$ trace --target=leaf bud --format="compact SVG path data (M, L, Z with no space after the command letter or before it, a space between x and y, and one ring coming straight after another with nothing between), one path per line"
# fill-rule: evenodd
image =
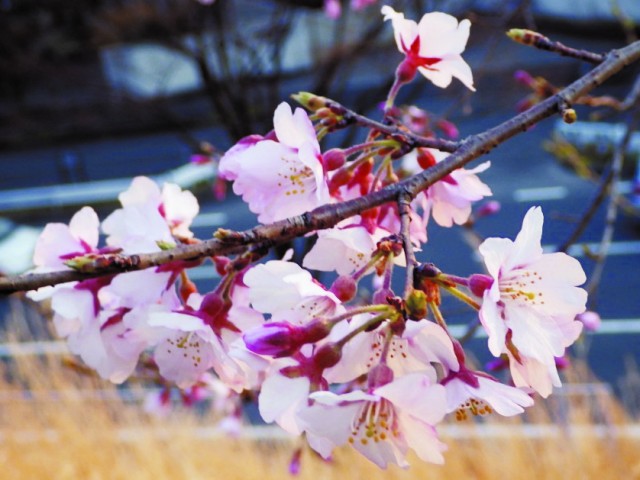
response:
M314 112L321 108L327 107L328 99L324 97L314 94L310 92L305 92L303 91L296 94L290 96L301 105L310 111Z
M427 303L426 294L419 290L412 290L408 296L406 300L406 308L408 316L412 319L419 320L425 318L427 314Z

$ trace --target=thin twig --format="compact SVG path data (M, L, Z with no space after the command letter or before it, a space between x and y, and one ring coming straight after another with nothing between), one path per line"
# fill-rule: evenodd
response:
M401 141L412 149L418 147L434 148L441 151L450 152L454 152L460 147L460 142L457 142L439 138L425 137L415 134L407 130L402 129L395 125L390 125L384 124L359 114L335 101L331 100L327 102L327 107L337 114L344 118L344 126L352 124L356 124L393 137Z
M122 255L106 255L93 262L87 263L81 271L64 271L0 278L0 293L8 293L128 271L145 269L178 260L194 260L210 256L241 252L243 247L260 243L272 245L318 230L332 227L342 220L383 204L396 201L402 195L412 198L440 179L485 154L508 139L527 130L533 125L557 112L558 102L563 99L571 103L603 82L628 65L640 59L640 41L609 53L604 62L560 92L501 124L482 133L468 137L452 155L421 173L361 197L338 203L324 205L304 214L241 232L218 230L216 238L191 245L184 245L173 249L150 254Z
M598 287L602 276L607 255L613 236L618 209L618 203L616 199L619 195L618 191L622 168L624 161L624 156L633 133L640 117L640 111L636 111L631 122L627 126L625 134L622 140L615 150L611 167L611 178L609 192L609 202L607 208L604 228L599 247L595 266L588 283L586 289L591 299L594 293Z
M569 57L574 58L594 64L601 64L605 59L605 55L599 54L585 50L572 48L565 45L560 42L551 40L547 37L535 31L524 29L511 29L507 34L511 39L521 44L534 47L543 50L548 51Z
M577 242L590 222L600 206L607 197L613 179L612 170L608 170L610 171L602 178L596 195L581 217L576 227L571 234L557 249L558 252L567 252L572 245Z

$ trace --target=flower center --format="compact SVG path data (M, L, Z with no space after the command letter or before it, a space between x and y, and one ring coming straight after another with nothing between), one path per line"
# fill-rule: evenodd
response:
M284 190L284 194L288 196L293 195L303 195L306 191L306 184L308 179L313 178L314 174L310 167L305 165L301 165L299 161L291 158L282 157L282 161L284 165L284 171L277 174L279 178L277 185Z
M369 370L382 359L381 357L386 339L386 335L381 332L377 332L370 345L371 352L367 362L366 366ZM394 336L391 340L387 352L387 357L390 359L402 360L407 358L406 347L407 341Z
M487 415L493 413L493 409L485 402L482 400L474 398L471 398L465 402L458 407L455 412L455 417L457 421L464 421L468 419L468 412L475 416L482 416Z
M526 270L515 270L508 276L500 279L499 283L499 287L502 297L519 304L523 306L531 307L535 306L544 305L543 294L540 287L540 283L542 279L538 272Z
M351 425L351 434L347 440L351 444L358 442L363 445L367 445L371 442L377 443L381 441L385 441L391 437L398 437L399 433L395 410L389 401L382 399L376 402L370 401L365 403L359 413L354 419Z

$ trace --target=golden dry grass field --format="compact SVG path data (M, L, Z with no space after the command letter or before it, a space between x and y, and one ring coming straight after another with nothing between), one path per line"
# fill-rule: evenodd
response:
M214 433L216 419L203 412L178 411L165 419L157 419L143 412L140 402L124 401L113 386L65 367L59 356L43 357L24 356L5 366L0 376L0 480L67 479L95 480L108 479L162 480L237 479L281 479L289 477L288 466L296 441L279 436L272 438L248 436L234 440ZM429 465L413 457L410 470L395 468L383 471L349 449L338 450L332 462L323 462L307 451L303 452L301 472L297 478L318 480L367 479L536 479L640 479L640 425L630 419L606 390L595 388L592 395L557 395L546 402L542 401L522 419L488 418L479 423L450 421L440 428L444 440L449 446L444 466Z

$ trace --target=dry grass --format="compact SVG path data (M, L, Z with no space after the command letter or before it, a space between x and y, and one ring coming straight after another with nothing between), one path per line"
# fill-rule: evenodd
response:
M215 419L203 413L179 412L166 420L157 420L144 414L138 403L126 402L117 396L115 387L63 367L58 357L46 358L20 357L0 374L0 479L86 479L159 479L279 479L288 477L287 468L296 441L283 440L229 439L209 434ZM637 427L605 391L596 389L594 395L558 396L529 412L526 419L507 420L491 419L481 423L446 424L441 430L449 448L443 468L412 459L412 467L407 471L396 468L382 471L349 449L338 450L332 463L325 463L306 451L303 456L303 468L298 478L314 480L364 478L368 480L405 478L452 479L623 479L640 478L640 436Z

